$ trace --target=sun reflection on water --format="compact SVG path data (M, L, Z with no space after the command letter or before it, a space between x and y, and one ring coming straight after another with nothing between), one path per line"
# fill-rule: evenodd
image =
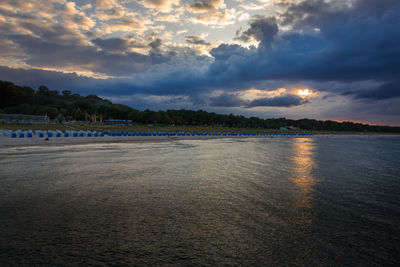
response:
M289 180L294 183L296 191L295 195L294 195L290 206L296 209L298 215L296 218L295 224L301 227L305 227L312 222L312 197L313 187L316 181L315 177L313 176L312 169L315 163L313 158L314 150L314 144L312 138L297 138L293 140L293 154L292 158L293 173Z

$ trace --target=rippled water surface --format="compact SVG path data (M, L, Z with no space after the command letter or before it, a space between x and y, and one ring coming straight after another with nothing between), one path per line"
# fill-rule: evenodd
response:
M17 265L219 265L382 265L397 264L400 260L400 137L322 137L282 138L194 140L152 143L95 144L68 146L11 148L0 150L0 266Z

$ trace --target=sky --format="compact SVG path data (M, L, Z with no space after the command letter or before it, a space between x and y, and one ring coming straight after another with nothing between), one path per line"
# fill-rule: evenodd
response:
M148 108L154 110L179 109L201 109L225 114L230 113L267 118L285 117L292 119L308 118L400 126L400 0L163 0L0 0L0 79L35 88L43 84L54 90L69 90L82 95L95 94L117 103L125 104L141 110Z

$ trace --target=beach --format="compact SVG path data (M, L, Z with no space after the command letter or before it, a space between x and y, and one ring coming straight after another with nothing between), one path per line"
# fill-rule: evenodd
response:
M147 142L163 142L185 140L204 140L213 139L232 138L236 139L257 138L265 139L266 138L300 138L305 136L287 136L283 135L249 136L203 136L199 135L191 136L114 136L92 137L52 137L48 138L35 135L29 139L28 137L22 138L12 138L4 136L0 136L0 148L30 146L46 146L69 145L105 143L124 143ZM367 135L353 134L317 134L312 136L316 138L384 138L399 137L399 135L381 134L371 134Z
M18 138L0 137L0 148L5 147L32 146L60 145L87 144L92 143L129 142L163 141L182 140L190 140L207 139L212 138L207 136L186 136L182 137L154 136L115 136L93 137L69 137L67 138L63 137L59 138L55 137L49 138L42 138L36 136L29 138Z

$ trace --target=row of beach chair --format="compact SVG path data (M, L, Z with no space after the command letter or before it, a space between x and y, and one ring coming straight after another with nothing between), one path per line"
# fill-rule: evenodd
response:
M181 137L186 136L196 136L223 137L230 136L228 137L245 136L251 137L270 136L306 136L313 135L310 133L273 133L269 132L254 133L224 132L190 132L180 131L176 132L160 131L102 131L79 131L67 130L63 132L59 130L56 131L52 130L45 130L47 131L39 130L24 130L26 131L18 130L15 131L11 130L0 130L0 137L21 138L31 138L35 136L41 138L47 138L76 137L76 138L83 137L93 137L116 136L120 137L123 136L163 136L172 137L177 136Z

